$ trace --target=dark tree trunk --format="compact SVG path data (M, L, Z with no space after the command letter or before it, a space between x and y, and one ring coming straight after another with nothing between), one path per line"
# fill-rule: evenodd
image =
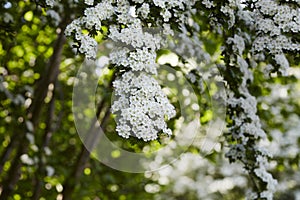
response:
M35 200L39 200L40 197L42 192L43 182L44 184L43 178L46 174L45 163L44 159L43 159L46 155L44 151L46 147L48 147L51 138L53 133L53 129L52 125L55 112L55 96L54 94L50 102L48 110L48 114L46 123L46 127L43 138L42 143L39 149L40 149L38 157L39 157L38 162L38 167L35 174L35 182L34 180L35 185L33 188L33 194L32 199Z

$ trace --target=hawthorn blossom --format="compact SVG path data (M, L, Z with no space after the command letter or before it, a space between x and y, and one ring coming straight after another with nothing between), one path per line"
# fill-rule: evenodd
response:
M166 96L162 91L157 81L147 73L142 72L140 73L126 72L121 78L114 81L113 85L116 92L116 99L112 106L112 112L118 114L119 112L119 117L116 129L119 135L125 138L129 138L129 136L133 136L143 140L148 141L157 139L157 133L162 132L168 135L171 135L171 130L167 128L164 118L167 117L167 119L174 117L176 113L172 104L170 104Z
M300 25L299 21L300 17L300 11L299 7L293 6L286 4L279 4L279 2L272 0L259 0L254 4L257 9L253 11L253 16L256 22L256 26L257 36L253 44L252 50L255 52L269 51L274 57L275 62L279 65L279 70L283 75L287 75L287 71L289 64L283 52L291 51L290 52L300 52L300 42L296 40L292 39L291 35L298 34L300 33ZM299 5L299 1L294 1L297 2Z

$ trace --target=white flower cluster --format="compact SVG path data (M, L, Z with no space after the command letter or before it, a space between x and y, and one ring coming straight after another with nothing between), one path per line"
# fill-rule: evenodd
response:
M256 113L257 111L257 99L251 95L248 89L247 82L253 80L253 72L250 70L246 60L242 57L245 49L245 39L239 35L234 35L234 37L228 38L227 43L233 50L236 55L230 57L232 63L236 63L242 74L242 81L238 89L239 94L229 93L227 102L229 106L235 110L239 110L239 112L231 118L234 122L229 129L232 133L232 139L239 142L237 144L233 144L226 155L231 161L240 160L248 165L247 167L254 171L259 179L263 182L267 184L267 188L258 195L262 198L272 199L277 181L273 179L272 175L267 171L265 166L267 162L266 158L270 154L256 144L249 144L249 140L257 140L266 138L266 133L262 130L260 120ZM245 152L249 150L256 156L255 160L248 160Z
M98 3L95 7L87 8L84 12L84 16L82 19L83 22L85 22L85 26L90 29L95 26L96 31L101 29L101 21L106 19L110 17L114 12L114 8L111 4L111 3L106 1L104 2Z
M56 2L56 0L46 0L46 5L51 6L49 7L53 7Z
M258 0L255 4L256 9L253 14L253 17L255 21L257 36L253 44L253 51L256 52L267 51L274 56L274 59L279 66L280 66L280 70L283 75L287 75L287 68L290 66L283 52L291 51L296 52L300 52L300 45L299 41L292 40L294 34L300 34L300 8L287 3L280 3L275 0Z
M243 109L243 113L241 113L238 117L234 117L235 122L235 126L232 126L231 129L232 130L239 128L239 135L234 135L235 140L236 139L241 139L245 142L244 144L245 146L247 142L246 135L251 135L255 138L264 138L266 137L265 132L261 129L261 125L258 117L256 114L257 110L256 108L257 104L256 99L248 93L244 93L245 97L245 98L239 97L241 98L238 98L232 97L228 99L228 104L231 106L235 108L239 108ZM251 122L247 122L248 119L251 119Z
M206 8L211 8L215 6L213 1L209 0L203 0L202 3L203 4L204 4Z
M137 9L137 14L141 15L142 18L147 18L150 12L150 7L148 3L143 3L141 7Z
M83 33L83 29L82 27L90 29L94 27L95 27L96 31L101 29L101 20L104 20L110 17L114 12L114 7L112 6L110 1L104 1L106 2L99 3L94 7L88 8L85 10L83 18L79 18L74 20L67 26L65 30L65 35L70 37L73 33L75 35L75 39L80 42L80 46L79 49L80 53L81 53L85 54L88 59L95 59L97 50L97 43L94 38L93 38L88 35Z
M242 54L245 49L245 44L244 39L240 36L236 34L235 34L233 38L229 38L227 39L227 43L230 44L232 43L232 48L234 52L235 53L239 55L243 55Z
M274 57L274 59L279 66L282 66L279 69L279 71L283 74L281 75L287 76L288 74L289 63L286 57L283 53L279 54L276 54Z
M74 32L75 32L75 39L80 42L79 52L85 54L88 59L93 59L96 57L97 47L97 43L94 39L87 35L82 33L82 30L79 24L81 24L82 23L78 20L74 20L71 24L68 25L65 31L65 33L68 37L69 36Z
M168 135L172 134L170 129L168 129L165 121L175 116L175 109L168 101L156 80L151 76L157 74L156 56L156 52L164 42L160 34L171 34L170 27L165 22L163 25L165 32L154 33L146 32L143 28L141 18L147 18L149 14L150 10L149 4L145 3L137 8L130 6L128 1L118 1L116 9L117 17L119 25L110 25L108 37L118 44L122 44L127 47L115 48L110 54L110 58L111 62L121 69L125 68L127 72L124 73L120 79L116 80L113 84L116 93L117 99L112 106L112 112L117 114L117 131L120 136L127 138L133 136L146 141L157 139L159 131ZM154 1L154 5L164 8L171 8L175 6L182 8L183 4L176 1L172 2ZM119 24L126 25L121 29Z
M261 125L259 119L256 114L256 101L252 101L255 99L248 93L243 92L243 95L247 95L250 97L245 99L235 99L233 98L229 99L228 104L234 107L238 105L244 110L239 116L231 118L234 120L235 124L234 126L230 127L230 130L238 132L232 135L233 138L242 142L231 146L230 150L225 155L231 160L241 160L243 163L254 162L247 160L246 155L247 148L251 148L248 142L250 137L254 137L256 139L261 138L265 138L265 132L261 129ZM269 154L265 149L259 148L255 145L252 147L259 158L255 160L256 163L254 170L258 178L267 184L267 190L265 190L260 193L260 197L263 198L272 199L276 188L277 182L267 170L266 167L266 156L269 156ZM247 122L250 118L252 122ZM257 165L259 168L255 167Z
M224 13L225 15L229 17L229 19L228 24L230 28L235 24L236 17L235 13L240 7L241 9L241 6L240 1L232 0L228 0L225 5L222 6L220 11Z
M129 1L127 0L121 0L117 2L117 6L115 7L116 15L118 23L123 24L127 24L131 22L136 18L135 7L131 7Z
M171 136L171 130L167 128L166 122L163 120L173 118L176 114L173 106L169 102L165 94L164 94L156 80L147 73L141 72L136 74L130 71L123 74L121 78L113 82L116 93L117 100L115 100L112 106L112 113L119 113L120 119L118 119L118 124L116 129L119 135L125 138L129 138L129 136L133 136L143 140L148 141L157 139L157 133L161 131Z
M160 13L160 14L163 18L164 23L165 22L169 22L169 20L173 17L178 17L181 15L180 11L185 11L189 9L195 2L195 0L153 0L154 5L161 8L162 9ZM182 15L181 17L183 17Z
M229 148L231 149L226 153L226 157L230 158L230 160L240 160L244 162L246 161L246 150L244 145L242 144L235 144L237 145L233 145Z
M94 39L89 36L85 34L83 34L81 26L82 22L80 19L75 19L66 27L65 31L65 35L69 36L75 33L75 39L78 41L80 41L80 45L79 50L80 52L85 54L88 59L92 59L96 57L97 47L97 43Z
M155 59L156 59L156 53L152 51L145 48L141 49L137 49L136 52L129 52L129 50L125 48L123 49L118 49L110 54L110 58L112 63L123 66L124 67L130 68L134 71L144 71L148 73L155 74L157 74Z
M127 28L123 28L120 32L117 27L113 25L111 26L110 27L110 34L109 36L113 41L118 42L122 42L126 44L126 45L130 45L134 48L140 48L145 47L152 50L156 50L160 48L160 45L162 41L162 38L157 34L153 34L146 32L143 31L142 27L141 22L139 19L135 19L131 24L129 24Z
M273 192L277 190L276 189L277 181L273 179L272 175L266 171L265 165L260 165L258 169L257 167L254 171L258 177L260 177L265 183L269 183L267 185L267 190L266 190L261 193L260 194L260 198L264 198L268 200L273 200ZM261 157L263 159L262 162L264 162L265 158Z
M96 58L97 42L88 35L83 33L85 29L101 30L102 24L104 20L116 19L117 23L108 25L108 37L118 45L124 47L115 48L110 54L110 61L120 70L126 70L122 77L114 82L115 91L117 95L117 100L112 104L113 112L118 114L117 130L118 134L126 138L132 135L147 141L157 139L157 132L164 132L170 135L171 131L167 128L165 120L169 119L175 115L174 107L170 104L156 81L150 76L157 74L156 63L156 52L164 42L161 35L167 35L173 33L168 22L171 17L176 17L180 20L184 19L183 14L195 2L184 0L155 0L152 2L145 3L141 0L135 0L136 5L132 5L129 0L119 0L115 2L111 0L103 1L93 6L94 1L90 0L84 0L89 7L85 9L83 17L75 20L67 26L65 31L66 35L70 35L74 34L75 38L80 44L79 51L85 54L87 58ZM144 26L141 20L149 17L151 6L155 6L161 8L161 13L163 20L157 19L154 24L163 26L163 32L155 33L148 32L143 30Z

